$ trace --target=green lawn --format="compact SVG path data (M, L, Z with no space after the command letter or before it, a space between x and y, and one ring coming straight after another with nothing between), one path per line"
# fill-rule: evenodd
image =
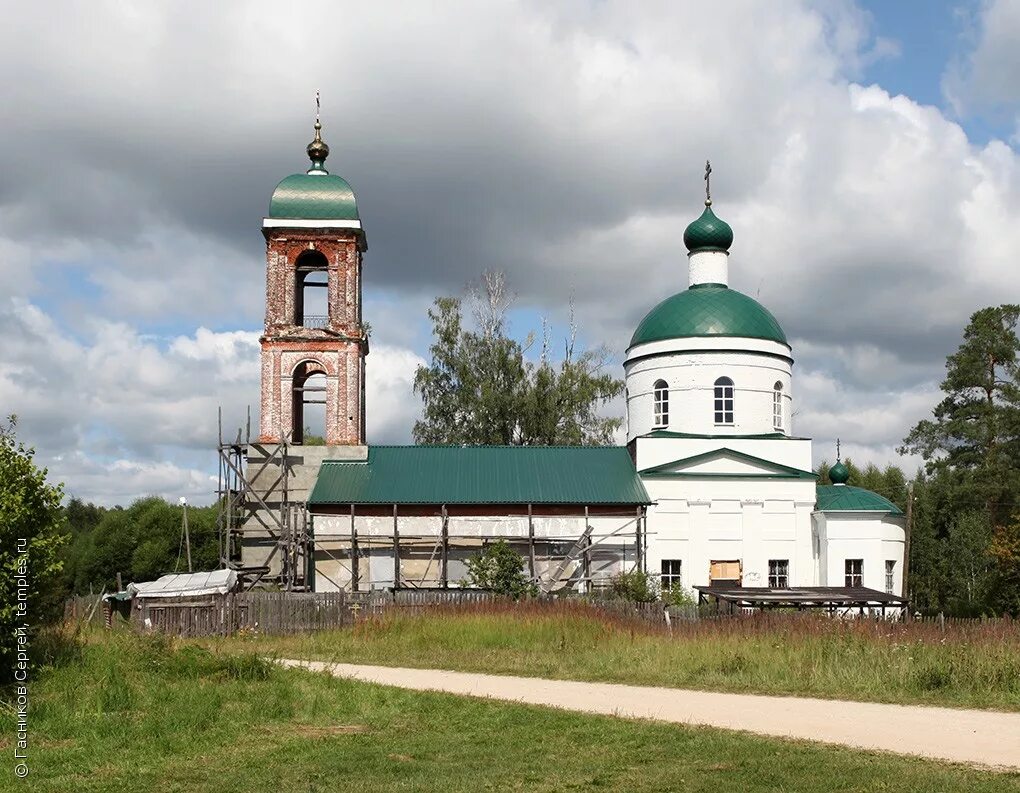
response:
M566 604L554 607L515 607L441 610L422 616L393 615L363 622L353 629L284 637L235 638L207 643L215 648L244 648L254 640L262 651L285 657L516 674L530 676L874 701L1020 710L1020 629L1004 626L949 627L944 634L935 626L818 619L713 621L677 626L672 637L640 625L601 616L584 606Z
M1020 777L941 765L936 763L755 737L710 729L637 722L379 687L297 670L281 670L252 655L209 652L203 648L115 634L94 635L80 657L40 671L31 687L30 786L18 786L10 774L2 788L83 793L137 791L235 793L333 791L619 790L624 791L920 791L1017 791ZM5 752L11 754L12 712L4 709Z

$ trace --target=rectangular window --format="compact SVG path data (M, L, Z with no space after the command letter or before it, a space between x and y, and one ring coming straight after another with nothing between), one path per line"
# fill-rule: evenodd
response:
M894 594L894 582L895 560L886 560L885 565L885 592L889 594Z
M863 559L845 559L845 587L859 587L863 586L862 581Z
M789 565L789 560L769 560L769 565L768 586L771 588L780 588L784 589L789 588L789 577L788 573Z
M715 421L716 424L734 424L734 410L733 385L718 385L715 389L714 409Z
M782 389L778 387L774 390L773 411L773 421L775 430L783 430L783 416L782 393Z
M671 559L665 559L661 561L661 574L660 581L661 589L665 591L682 585L682 579L681 575L682 565L681 560Z

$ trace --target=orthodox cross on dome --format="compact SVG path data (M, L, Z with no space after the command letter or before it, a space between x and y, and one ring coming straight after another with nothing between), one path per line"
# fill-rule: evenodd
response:
M312 163L312 166L307 173L324 174L328 173L324 167L324 163L329 154L329 146L322 140L321 133L322 126L320 119L320 95L318 91L316 93L316 113L314 129L314 140L307 147L306 151Z
M712 202L710 192L710 177L712 170L711 165L709 160L706 161L704 180L706 183L706 197L705 206L711 206Z
M840 456L841 441L838 437L836 440L837 462L838 463L841 461Z

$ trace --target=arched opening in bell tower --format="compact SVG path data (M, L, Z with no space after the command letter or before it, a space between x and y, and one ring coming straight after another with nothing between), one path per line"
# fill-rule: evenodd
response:
M312 445L324 445L326 436L325 406L326 402L326 373L318 361L307 361L299 364L294 371L292 381L292 425L291 442L295 444Z
M310 250L304 252L298 257L295 268L295 280L294 303L295 310L294 325L309 328L324 328L328 326L329 319L328 296L328 262L321 252Z

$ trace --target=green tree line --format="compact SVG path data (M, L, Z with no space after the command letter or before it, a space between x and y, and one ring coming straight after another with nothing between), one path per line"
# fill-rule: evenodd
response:
M69 539L62 550L61 590L69 595L114 590L118 572L124 583L152 580L167 573L187 572L187 554L182 542L183 508L154 495L137 500L127 507L101 507L72 497L64 507L63 529ZM192 566L195 571L216 569L219 564L218 540L216 530L216 506L197 507L188 505L187 510Z

